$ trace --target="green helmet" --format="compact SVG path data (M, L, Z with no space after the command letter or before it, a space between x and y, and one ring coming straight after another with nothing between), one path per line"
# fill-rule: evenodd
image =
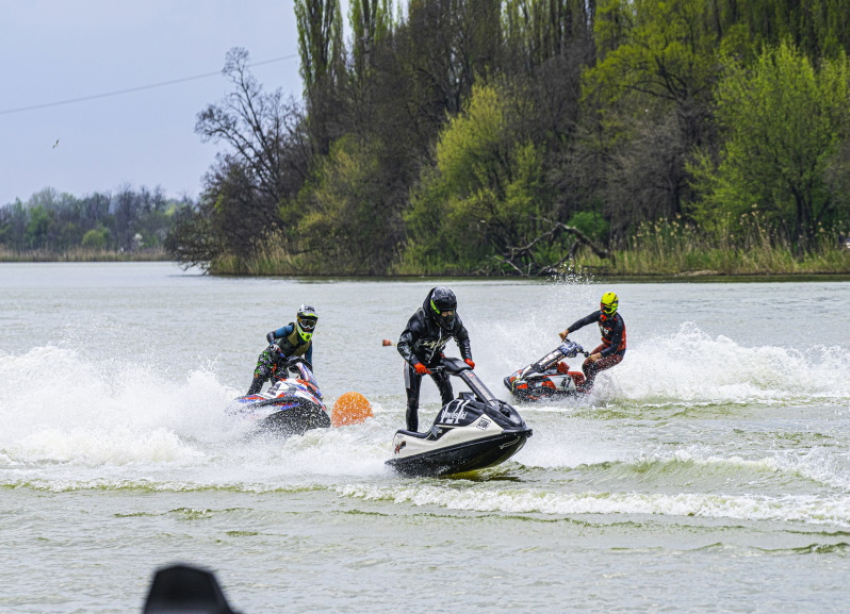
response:
M606 317L610 317L616 314L618 309L618 297L616 293L612 292L607 292L601 297L600 308L602 314Z

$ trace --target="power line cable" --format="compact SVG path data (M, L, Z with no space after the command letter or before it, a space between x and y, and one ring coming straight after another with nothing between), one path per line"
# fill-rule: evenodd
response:
M222 71L207 73L164 82L94 95L54 102L35 105L2 111L0 111L0 115L5 115L45 108L58 106L131 93L139 91L172 85L207 78L214 76L221 75ZM295 58L297 54L284 56L250 64L246 67L253 67L278 62Z

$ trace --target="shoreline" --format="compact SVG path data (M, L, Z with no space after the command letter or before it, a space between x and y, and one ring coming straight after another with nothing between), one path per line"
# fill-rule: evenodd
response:
M674 273L637 273L607 272L598 267L581 267L581 272L527 277L504 275L413 274L400 274L376 276L342 275L332 273L322 274L265 273L261 274L202 271L204 275L227 278L280 278L310 280L389 281L416 281L428 279L498 281L513 282L518 281L575 280L596 283L624 282L629 283L720 283L832 281L839 282L850 281L850 271L804 272L791 273L786 272L730 273L705 270ZM75 264L98 263L136 263L155 262L170 263L185 269L178 261L169 258L167 254L111 253L93 254L69 254L58 256L41 255L30 257L0 255L0 264Z
M528 277L509 275L468 275L431 273L382 275L378 276L305 273L301 274L289 272L274 273L224 272L194 267L186 267L163 251L154 253L126 252L113 252L83 253L14 255L0 252L0 264L59 264L168 262L185 270L192 268L212 277L256 278L279 278L328 281L336 279L354 281L415 281L429 279L499 281L519 281L574 280L598 283L624 282L629 283L731 283L809 281L815 282L830 281L841 282L850 281L850 271L802 271L798 272L772 271L726 273L709 269L682 271L675 273L669 271L654 273L627 273L607 270L604 266L580 266L577 271Z

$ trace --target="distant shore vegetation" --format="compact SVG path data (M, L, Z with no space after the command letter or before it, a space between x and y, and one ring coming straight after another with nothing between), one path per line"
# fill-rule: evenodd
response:
M25 202L17 201L0 208L0 262L66 262L172 260L172 256L164 249L164 241L182 217L189 216L196 204L190 199L175 200L166 198L162 189L149 190L143 187L137 190L126 187L113 193L107 192L78 197L49 188L35 194Z
M216 275L365 275L541 276L581 269L619 275L697 275L850 273L850 63L850 15L845 0L668 0L351 0L345 16L338 0L293 0L304 89L301 99L285 99L280 91L266 91L249 70L249 52L238 48L228 54L224 68L231 92L198 113L195 130L201 139L219 145L220 153L205 177L200 198L174 219L161 245L184 266L198 265Z

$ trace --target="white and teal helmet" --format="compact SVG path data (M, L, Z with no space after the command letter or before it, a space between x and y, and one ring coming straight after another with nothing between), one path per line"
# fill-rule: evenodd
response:
M311 305L301 305L297 313L296 322L296 329L301 339L305 342L309 341L312 337L318 318L316 311Z

